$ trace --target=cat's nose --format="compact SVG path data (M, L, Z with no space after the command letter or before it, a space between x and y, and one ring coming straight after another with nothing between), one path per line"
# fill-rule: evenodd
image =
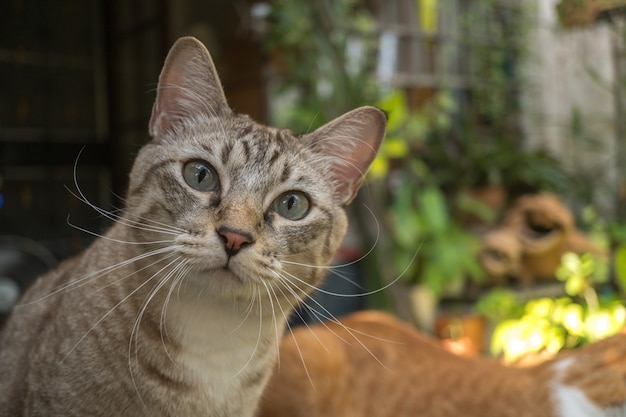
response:
M253 243L254 241L253 236L249 233L242 231L235 230L225 226L221 226L216 230L218 234L222 240L224 244L225 249L229 256L233 256L237 254L242 248Z

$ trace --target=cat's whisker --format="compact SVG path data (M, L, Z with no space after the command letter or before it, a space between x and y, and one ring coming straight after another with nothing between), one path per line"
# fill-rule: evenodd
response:
M257 299L257 293L253 291L252 294L253 296L246 307L245 311L244 309L244 314L245 314L243 318L238 325L231 330L228 334L228 336L231 336L237 332L248 319L250 315L251 315L254 308L255 303ZM257 292L259 291L257 287Z
M81 337L68 351L60 362L63 363L82 341L104 320L111 314L121 305L127 300L140 290L157 276L164 269L172 263L173 261L169 263L159 271L155 272L154 274L139 285L112 307L85 332Z
M80 231L90 235L108 240L113 242L134 245L145 245L166 244L170 244L174 242L170 239L166 240L148 241L144 242L128 241L121 240L109 237L110 236L100 234L81 227L74 224L69 221L69 215L66 223L70 226ZM150 231L154 230L145 229L143 230Z
M276 287L267 285L267 286L278 300L278 296L275 291L277 289L281 293L283 300L287 301L289 305L289 311L294 312L308 328L308 324L297 308L298 304L303 303L305 299L299 295L289 286L290 282L279 274L276 270L270 270L277 278L279 285ZM281 306L280 311L286 325L290 332L292 334L291 326L289 323L289 317ZM280 338L279 330L277 326L276 330L277 344L280 345L278 338ZM277 352L278 367L280 368L280 351ZM300 355L307 374L308 375L308 370L301 354ZM283 290L283 288L289 292L291 296L287 296ZM308 376L312 384L313 384L310 375ZM291 301L292 296L295 300L295 302ZM317 340L323 345L320 339Z
M128 208L120 208L113 205L113 209L108 211L109 214L116 216L116 220L120 218L139 226L151 227L153 229L144 229L150 231L168 233L173 234L184 233L187 231L174 225L155 220L135 213L129 212ZM124 203L128 201L124 198L119 196L115 196ZM139 220L133 220L129 217L131 216ZM126 213L127 217L122 216Z
M130 377L136 393L144 408L147 408L140 392L133 372L132 355L132 347L134 341L135 351L135 362L139 369L138 348L139 326L147 308L150 302L158 292L169 280L180 266L185 263L179 263L162 278L152 289L144 301L131 330L131 334L129 339L128 352L128 365ZM179 261L183 256L178 256L177 258L171 261L150 277L142 286L156 277L172 265ZM164 344L163 337L161 340L167 356L172 363L176 365L176 363L170 355ZM118 304L113 309L117 308Z
M377 289L369 291L359 293L355 294L348 294L338 293L319 288L305 281L290 273L285 271L289 276L297 281L313 290L316 290L322 293L333 296L346 298L361 297L369 296L383 291L397 283L408 271L415 260L419 252L421 245L420 245L409 262L405 269L396 277L391 281L385 285Z
M281 259L281 263L288 264L307 268L318 269L328 269L330 274L334 275L358 288L363 291L366 291L365 287L338 270L349 266L358 261L356 261L345 264L330 266L319 266L308 264L288 261Z
M180 230L172 226L166 227L159 227L147 224L126 218L112 211L108 211L93 204L88 200L81 195L83 194L78 195L66 187L69 192L80 201L86 204L102 216L114 222L118 223L141 230L152 232L174 235L184 232L184 230ZM68 221L69 226L77 227L75 226Z
M296 293L293 288L290 287L290 281L282 277L277 273L278 281L280 285L277 289L282 293L284 299L288 300L292 311L295 311L296 314L308 329L309 325L307 321L296 307L299 305L303 305L303 306L311 311L315 311L305 303L308 295L301 296ZM296 299L296 303L291 302L290 299L292 297L288 297L280 287L281 286L286 289L290 294L290 295ZM313 335L324 348L329 351L327 348L314 332ZM286 322L289 323L288 317L283 314Z
M263 312L262 299L259 295L259 303L258 301L259 310L258 314L259 320L257 338L255 345L249 358L237 372L233 374L230 378L235 378L243 372L253 360L259 350L260 345L263 333ZM257 291L260 291L260 287L257 287Z
M175 236L185 231L182 229L144 218L141 216L133 215L142 221L133 220L117 213L117 211L122 212L126 211L117 209L114 211L108 211L94 205L87 200L74 193L68 189L69 192L78 199L88 205L102 216L114 222L122 224L140 230L151 232L173 235Z
M296 337L294 337L292 325L287 321L286 325L287 329L293 340L296 347L297 352L308 380L313 390L317 389L310 372L300 346L298 342Z
M129 342L129 356L131 347L134 341L135 351L135 360L138 364L138 345L139 329L141 321L150 303L158 293L182 267L185 264L181 261L163 276L152 289L142 304L142 305L136 319L131 331L131 336ZM176 363L170 355L165 345L162 331L160 331L161 339L166 355L174 365ZM178 256L160 270L157 274L158 275L167 268L180 260L183 256ZM159 326L162 330L162 317L161 315ZM132 372L132 367L130 371Z
M303 303L304 299L293 291L293 289L289 287L290 281L281 276L277 271L271 270L277 277L278 283L280 284L277 288L289 303L293 312L294 310L304 324L308 327L307 323L300 313L295 307L295 304L290 301L290 296L288 298L281 287L285 288L296 300L296 303ZM292 336L302 364L308 379L314 389L315 389L315 385L308 368L297 339L293 335L292 325L290 324L287 316L281 308L281 312L285 321L287 329ZM280 349L277 353L278 367L280 367ZM326 348L317 335L314 335L321 345Z
M174 234L185 233L186 230L175 226L141 216L134 214L136 215L132 215L140 221L136 221L128 219L130 221L132 221L138 225L144 225L149 226L154 229L147 231L152 231L166 233Z
M170 252L172 248L166 247L154 250L150 252L143 253L114 265L109 266L100 270L92 272L68 283L56 288L55 290L41 297L27 303L22 303L17 305L16 308L26 307L43 301L62 292L80 288L101 277L116 270L127 266L140 260L146 259L152 256ZM168 257L164 257L147 266L136 271L103 287L104 288L115 283L122 281L127 278L142 271Z
M78 195L66 187L70 193L78 199L86 204L95 211L104 217L108 219L128 226L143 229L149 231L153 231L168 234L177 235L181 231L174 230L170 227L166 228L161 228L157 230L150 230L143 225L137 222L123 218L123 217L113 214L93 204L84 194L78 183L77 172L78 163L81 155L85 148L83 147L79 152L74 163L73 172L73 177L74 185L78 193Z
M161 343L166 355L170 361L175 367L180 368L180 365L174 360L167 347L166 340L171 340L168 332L167 319L167 311L174 288L178 287L187 274L190 268L184 261L177 266L176 266L171 276L175 276L169 288L161 309L161 313L159 321L159 332L161 339Z
M286 260L290 255L280 255L279 257L283 263L288 264L316 269L323 269L334 270L347 267L352 266L360 262L369 256L374 250L379 243L381 230L380 224L375 214L371 208L365 204L363 206L367 209L371 216L374 221L376 229L376 235L374 241L366 252L358 258L345 263L334 265L317 265L302 263L294 262Z
M178 363L173 360L170 355L165 344L165 339L171 340L168 333L167 318L167 311L174 289L177 289L179 296L180 292L180 286L187 275L192 268L193 267L183 262L181 262L182 268L178 271L175 279L169 289L161 310L161 316L159 326L162 342L164 348L168 357L175 366L179 367Z
M165 256L153 261L130 273L125 276L113 281L107 283L107 284L96 289L88 295L94 294L107 288L115 285L133 276L133 275L137 275L146 270L166 260L171 257L176 255L176 253L170 250L170 248L164 248L162 249L168 249L162 252L165 253ZM149 256L142 257L138 256L132 260L135 262L147 259Z
M367 291L366 288L354 279L351 278L345 274L336 270L332 270L329 272L329 276L332 275L339 277L341 280L346 282L350 284L354 287L361 291ZM326 277L327 281L330 278Z
M348 329L329 311L321 304L313 298L308 296L307 294L303 292L304 296L299 298L293 289L299 289L296 285L292 288L287 285L286 287L294 296L298 297L298 300L299 304L306 308L313 315L323 323L325 320L339 324L343 327L358 334L382 341L393 343L398 343L398 342L391 340L379 338L375 336L364 333L354 329ZM311 300L324 310L328 314L325 314L311 306L306 300ZM285 278L284 281L280 280L284 285L290 281ZM298 315L307 326L309 325L306 322L298 312ZM347 342L346 340L339 338L345 342Z
M287 328L292 337L301 362L303 366L305 373L310 384L314 391L317 389L305 360L301 347L293 333L293 329L291 325L287 322ZM322 342L322 346L324 346Z
M362 332L360 332L353 330L346 326L338 319L323 305L314 298L310 297L303 301L302 300L302 305L306 308L310 310L313 314L318 315L328 321L336 324L340 326L358 342L372 357L375 360L384 368L388 370L384 363L364 344L362 340L356 336ZM339 339L345 343L350 344L347 340L343 338L326 325L323 319L319 322L324 326ZM322 311L315 309L307 302L309 300L316 304ZM302 291L296 285L292 288Z
M273 288L267 284L265 280L261 280L262 283L268 296L272 313L273 327L278 330L278 327L276 317L276 307L274 303L274 299L278 300L275 293ZM276 330L276 342L279 346L279 340L278 333ZM279 310L284 317L284 312L279 305Z

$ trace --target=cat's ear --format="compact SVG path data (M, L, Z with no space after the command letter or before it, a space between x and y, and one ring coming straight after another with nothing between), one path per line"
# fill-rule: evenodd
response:
M191 37L184 37L177 40L169 52L159 78L156 100L153 107L149 127L150 136L157 138L188 120L198 116L224 116L231 113L211 57L205 46L198 39Z
M386 114L378 108L366 106L358 108L326 124L315 131L305 136L305 140L310 141L311 150L321 155L321 166L331 174L336 196L344 206L353 200L370 165L376 156L385 134L386 124Z

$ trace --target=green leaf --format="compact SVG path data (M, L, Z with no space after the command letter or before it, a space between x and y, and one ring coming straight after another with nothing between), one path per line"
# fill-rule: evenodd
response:
M604 310L599 311L588 315L584 323L588 339L593 342L594 341L600 340L616 333L621 328L612 315L610 311Z
M532 300L528 302L525 309L526 314L532 316L542 318L550 316L554 308L555 303L553 299L547 298L539 298L541 299Z
M581 260L577 254L572 252L568 252L563 255L561 259L561 263L557 271L556 275L559 280L566 281L569 277L571 275L579 272L581 268Z
M622 288L622 290L626 290L626 243L620 245L617 249L615 253L614 262L615 273L619 283Z
M567 280L565 284L565 290L568 295L572 296L576 296L582 293L582 292L585 287L586 282L584 277L580 275L571 275Z
M578 304L570 304L564 308L564 312L561 318L560 322L567 331L572 334L578 336L583 336L585 333L583 318L583 307Z
M476 216L481 220L485 222L490 223L495 220L496 214L494 210L488 205L484 202L474 197L467 193L460 193L456 200L456 204L460 210Z
M448 214L445 199L440 190L435 187L428 187L420 195L420 199L419 204L425 225L435 234L442 233L448 226Z
M409 149L406 143L402 138L393 136L388 136L383 143L382 152L389 158L403 158L408 155Z
M408 103L407 105L406 95L400 90L397 89L392 91L381 99L378 104L378 107L387 112L388 115L387 128L389 132L393 132L402 127L409 116Z

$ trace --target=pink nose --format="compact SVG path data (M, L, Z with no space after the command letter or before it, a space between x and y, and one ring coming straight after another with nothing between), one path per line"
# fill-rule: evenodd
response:
M253 237L249 233L241 231L234 230L224 226L218 228L217 232L224 243L225 249L229 256L234 256L245 246L253 243Z

